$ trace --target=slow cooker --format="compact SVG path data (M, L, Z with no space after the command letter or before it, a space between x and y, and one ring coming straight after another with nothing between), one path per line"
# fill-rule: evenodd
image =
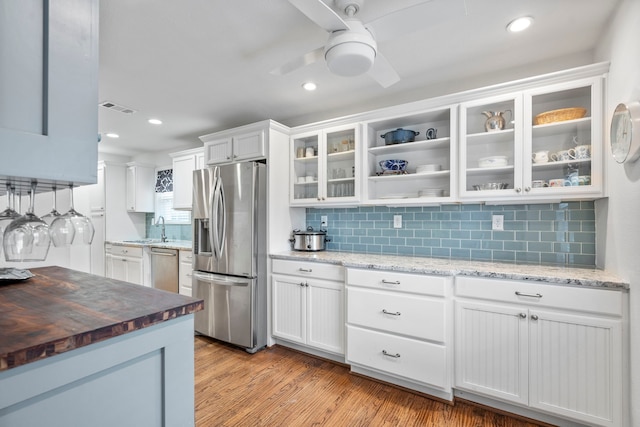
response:
M327 236L327 230L319 230L315 231L310 225L306 230L293 230L292 237L289 241L291 242L293 250L300 251L322 251L326 249L326 243L331 241Z

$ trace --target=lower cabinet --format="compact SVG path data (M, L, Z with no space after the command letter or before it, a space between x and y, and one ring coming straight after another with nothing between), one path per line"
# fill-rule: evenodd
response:
M421 275L381 271L347 269L347 360L353 371L428 393L451 401L453 397L452 386L453 367L452 320L451 299L446 297L451 293L451 277Z
M142 247L124 246L105 244L105 257L106 277L120 280L140 285L144 284L143 275L143 251Z
M192 296L192 274L193 270L192 259L192 250L179 250L179 293L188 296Z
M623 400L624 392L623 369L625 362L623 355L623 336L624 292L591 288L586 289L503 280L457 277L456 282L456 341L455 388L524 406L576 421L603 426L623 426Z
M344 282L343 267L339 266L309 262L273 260L272 290L273 328L273 336L277 338L335 354L344 355ZM333 278L339 280L325 280Z

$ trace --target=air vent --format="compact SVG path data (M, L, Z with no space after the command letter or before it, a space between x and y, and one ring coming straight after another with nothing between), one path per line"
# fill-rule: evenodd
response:
M99 105L105 108L106 108L126 114L132 114L136 113L136 110L108 101L105 101L99 104Z

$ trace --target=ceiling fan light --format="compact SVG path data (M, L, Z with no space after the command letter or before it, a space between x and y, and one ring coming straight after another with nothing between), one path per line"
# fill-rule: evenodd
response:
M370 45L357 42L341 43L334 46L325 53L325 57L328 68L335 74L348 77L360 75L366 73L372 66L376 55L376 51Z

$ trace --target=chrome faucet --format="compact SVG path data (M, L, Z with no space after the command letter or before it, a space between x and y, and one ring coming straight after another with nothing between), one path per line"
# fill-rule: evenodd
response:
M162 220L161 238L161 242L165 242L167 241L167 237L165 233L165 220L163 216L159 216L157 220L155 225L156 227L160 224L157 223L161 220Z

